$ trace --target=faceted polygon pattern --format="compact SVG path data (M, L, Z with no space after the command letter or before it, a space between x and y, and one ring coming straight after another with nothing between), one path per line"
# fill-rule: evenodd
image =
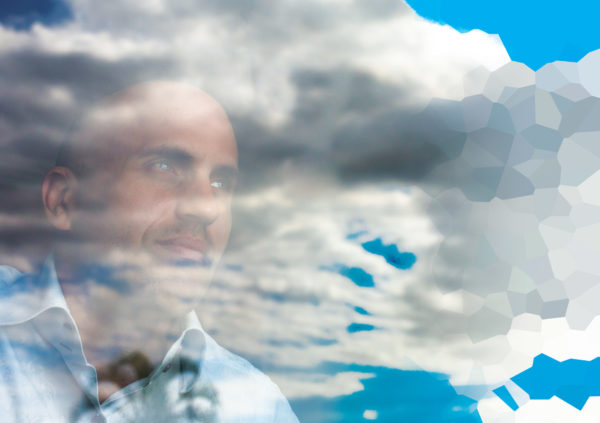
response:
M531 366L534 357L547 352L565 354L555 359L598 357L600 353L590 336L595 327L592 323L600 314L600 99L596 97L600 92L600 50L588 55L578 63L551 63L536 72L514 62L488 74L486 83L473 83L482 80L485 72L480 69L467 76L465 98L456 104L462 111L463 126L449 128L458 134L452 145L460 151L433 170L430 180L437 226L444 236L433 268L440 290L463 292L463 310L466 320L466 333L475 345L488 343L498 336L506 336L511 345L502 358L484 364L484 379L495 380L507 372L513 376ZM533 319L543 322L565 322L565 331L551 331L543 335L540 325L519 327L524 321ZM578 332L590 345L589 349L574 349L556 340ZM510 388L496 388L500 396L519 390ZM436 269L456 269L450 275ZM509 399L506 406L517 407Z

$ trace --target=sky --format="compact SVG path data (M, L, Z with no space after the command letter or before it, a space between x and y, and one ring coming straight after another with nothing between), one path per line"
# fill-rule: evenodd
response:
M421 16L436 22L450 25L456 29L465 32L475 29L479 29L491 34L499 34L512 60L524 63L534 70L538 70L544 65L558 60L563 61L576 62L582 59L587 53L600 48L600 39L595 28L595 16L599 9L595 3L582 0L567 3L556 0L544 2L533 1L523 2L512 0L481 3L476 1L464 0L457 1L437 0L410 0L406 2Z
M439 290L426 274L441 237L426 212L431 197L416 183L444 156L437 146L419 142L435 133L436 124L403 128L434 98L461 99L464 75L475 68L495 69L509 60L499 38L476 31L466 34L422 20L401 1L334 0L301 2L206 2L166 1L106 3L79 0L55 4L51 12L35 2L26 10L3 10L0 47L2 152L3 208L1 216L4 262L27 271L48 254L47 229L39 204L39 182L52 162L58 146L85 109L100 98L143 80L178 79L200 86L218 100L229 114L238 140L242 175L234 204L234 227L227 253L199 316L218 341L263 369L276 381L290 401L305 401L299 412L308 412L307 398L322 402L321 422L334 404L347 404L343 398L361 390L361 380L373 372L355 365L380 369L380 377L369 384L372 393L404 374L384 369L425 370L446 375L466 364L440 365L462 356L452 333L448 350L439 348L457 315L457 299ZM423 364L412 360L433 348L439 351ZM363 419L362 405L345 415ZM356 271L369 282L357 282ZM321 368L324 362L338 363L333 367Z
M66 21L72 19L73 17L69 4L61 0L53 1L26 1L11 3L4 3L0 8L0 20L4 26L10 27L19 30L29 29L33 24L37 22L49 25L56 25Z
M529 367L537 354L566 355L554 342L574 336L570 326L582 331L576 345L586 344L597 333L594 307L568 290L565 249L572 248L578 270L596 275L595 261L583 254L590 242L581 232L573 245L551 230L569 226L568 222L553 223L547 210L560 214L558 196L583 212L578 224L585 225L586 203L594 204L593 183L582 196L574 189L592 173L578 174L577 166L588 144L581 132L598 130L593 125L596 58L589 56L575 69L565 65L541 67L550 56L519 60L528 43L514 43L516 35L490 25L457 9L450 16L409 1L425 18L397 0L223 1L124 1L113 3L74 0L67 2L25 2L0 8L0 98L1 158L0 254L4 262L26 271L46 256L48 230L39 205L39 182L78 117L97 100L137 82L172 78L197 85L218 99L230 116L239 145L241 178L234 204L234 227L228 250L198 316L218 342L244 357L271 376L305 421L332 421L342 415L345 421L392 421L399 416L425 421L423 402L428 403L430 421L514 421L511 408L490 392ZM385 403L376 402L377 393L407 384L438 395L407 402L400 412L385 407L406 398L406 393ZM519 419L547 413L533 401L519 409ZM592 47L575 43L576 47L557 59L580 60L573 52ZM582 138L558 152L563 139ZM543 143L556 138L554 151ZM523 258L550 257L528 263ZM589 170L598 164L590 158Z

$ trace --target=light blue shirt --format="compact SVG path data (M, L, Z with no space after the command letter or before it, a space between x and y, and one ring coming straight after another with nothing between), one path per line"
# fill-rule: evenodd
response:
M39 274L23 274L8 266L0 266L0 423L57 422L107 422L112 423L141 422L298 423L297 419L286 400L276 385L247 361L219 346L202 328L194 312L186 316L186 329L168 351L162 363L147 377L125 387L100 404L98 398L98 383L96 371L86 360L77 327L69 311L55 272L53 260L49 258Z

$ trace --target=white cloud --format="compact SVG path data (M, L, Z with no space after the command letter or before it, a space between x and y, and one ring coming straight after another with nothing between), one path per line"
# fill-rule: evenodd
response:
M74 115L89 106L89 101L146 78L184 79L196 83L219 99L230 114L259 126L258 138L247 141L250 147L280 148L284 157L273 159L276 179L258 182L237 200L242 214L227 263L243 265L242 273L224 269L201 314L222 344L273 365L309 369L325 360L409 368L420 365L429 370L451 373L456 381L471 381L472 356L480 353L462 333L459 295L442 292L430 276L432 259L442 239L427 210L430 199L420 188L393 183L386 185L370 181L355 186L339 179L331 159L342 148L334 145L333 138L347 123L367 123L380 114L410 116L433 98L460 98L464 74L480 65L492 70L509 60L498 38L475 31L463 35L448 27L426 22L402 7L386 14L367 3L345 1L275 2L206 2L200 9L193 1L107 2L73 0L75 20L57 28L35 24L29 31L14 31L0 26L0 70L4 70L0 102L21 114L0 120L8 141L0 146L23 159L32 158L14 147L28 136L53 145L63 140ZM359 388L357 372L319 379L319 373L305 379L279 373L278 379L288 395L306 396L312 393L346 393ZM365 252L358 242L378 237L418 256L415 268L403 272L388 265L382 257ZM360 288L344 276L319 268L339 263L362 268L374 276L375 288ZM355 322L375 325L379 330L349 334L346 327ZM307 152L308 166L290 152L293 147ZM369 137L356 147L357 153L369 152ZM362 238L347 240L348 233L366 231ZM366 94L372 95L369 103L364 92L353 92L364 80ZM371 315L357 313L352 306L364 307ZM300 111L317 114L301 120ZM305 88L298 81L309 72Z

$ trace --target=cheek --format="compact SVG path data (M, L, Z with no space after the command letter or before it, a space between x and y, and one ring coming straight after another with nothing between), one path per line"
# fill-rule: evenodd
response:
M119 223L117 228L124 242L130 245L141 245L147 232L164 220L168 219L173 209L173 200L170 193L151 184L143 184L132 181L124 180L115 191L112 200L113 205L112 210L120 216L116 219Z
M231 229L231 215L230 210L224 213L216 220L206 228L209 236L210 237L215 249L215 252L219 254L223 252L228 242L229 237Z

